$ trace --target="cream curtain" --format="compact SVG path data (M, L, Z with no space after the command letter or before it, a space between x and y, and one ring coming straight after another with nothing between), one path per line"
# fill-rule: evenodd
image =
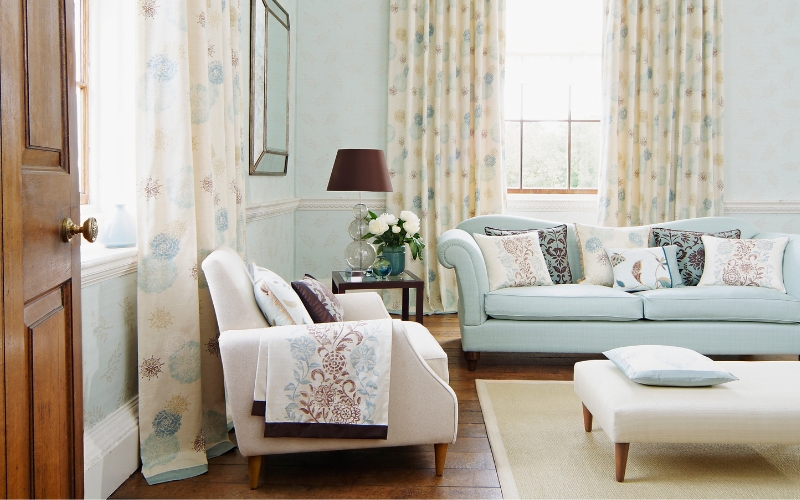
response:
M407 260L408 267L426 282L425 312L454 312L457 308L457 291L454 271L439 266L436 254L436 238L462 221L476 215L502 213L506 206L503 164L503 82L505 41L503 0L391 0L390 5L389 77L387 156L394 192L387 197L387 209L396 215L402 210L413 210L421 219L421 235L426 245L423 262ZM398 308L399 302L395 297L390 303L390 308Z
M599 220L606 225L628 226L723 214L723 89L722 0L606 0L603 64L603 135L599 195Z
M143 474L150 484L194 476L207 471L207 459L230 450L234 445L228 440L224 391L216 323L206 282L199 264L217 245L226 244L244 253L244 222L242 169L244 117L242 111L242 93L247 84L241 73L240 35L242 31L239 0L138 0L137 25L138 48L137 73L138 285L139 423Z

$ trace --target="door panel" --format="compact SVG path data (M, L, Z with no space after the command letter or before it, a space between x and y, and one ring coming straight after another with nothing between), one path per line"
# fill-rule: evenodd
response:
M78 169L69 168L75 160L75 98L73 42L73 0L2 0L0 11L0 177L2 181L2 342L0 402L5 419L0 423L0 456L0 492L9 497L49 497L68 498L83 497L83 428L80 307L80 243L77 237L68 243L60 240L60 222L67 217L79 222Z
M64 68L60 61L64 39L62 10L60 3L55 1L29 0L26 4L26 80L29 98L28 105L28 145L37 148L61 151L63 147L64 127L62 126L64 113L62 102L64 78L60 69Z
M33 473L33 490L35 498L70 498L74 490L75 465L72 461L71 452L73 447L71 431L72 397L72 358L70 337L71 323L70 305L63 302L71 295L70 284L50 292L26 307L24 313L32 356L32 392L34 396L32 403L33 441L35 467Z

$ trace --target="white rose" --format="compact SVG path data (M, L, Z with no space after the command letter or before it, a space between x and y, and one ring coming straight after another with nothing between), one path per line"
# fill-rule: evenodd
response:
M382 217L388 225L392 226L398 223L398 218L393 215L394 214L385 213L380 216L381 217Z
M400 226L398 225L392 225L391 227L392 233L396 234L400 232L401 230Z
M410 221L404 223L403 227L407 233L408 234L412 236L420 231L420 223L417 221Z
M379 218L369 221L369 232L376 236L381 235L389 229L389 227L383 219L379 217Z
M419 223L419 219L415 213L405 210L407 211L402 211L399 218L404 221L407 222L415 222Z

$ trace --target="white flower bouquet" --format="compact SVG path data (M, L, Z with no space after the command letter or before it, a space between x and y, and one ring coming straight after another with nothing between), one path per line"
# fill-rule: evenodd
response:
M408 243L413 259L422 258L421 252L425 246L419 233L420 227L420 218L412 212L407 210L401 212L399 218L389 213L378 215L370 211L368 216L369 221L369 232L362 239L374 238L373 243L378 245L377 252L380 256L384 247L401 247Z

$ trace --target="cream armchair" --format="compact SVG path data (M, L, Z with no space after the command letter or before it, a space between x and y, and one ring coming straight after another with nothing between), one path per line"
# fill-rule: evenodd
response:
M220 348L227 391L239 448L242 455L249 457L249 480L251 488L257 488L262 456L272 454L434 444L436 475L443 474L447 445L456 441L458 411L456 396L448 384L447 356L423 325L395 320L393 324L388 439L263 438L264 418L251 415L255 375L260 336L265 328L279 336L282 327L269 327L254 298L252 281L245 265L235 251L224 246L211 253L202 264L212 298L220 331ZM346 321L390 318L379 295L369 292L337 295L343 307Z

